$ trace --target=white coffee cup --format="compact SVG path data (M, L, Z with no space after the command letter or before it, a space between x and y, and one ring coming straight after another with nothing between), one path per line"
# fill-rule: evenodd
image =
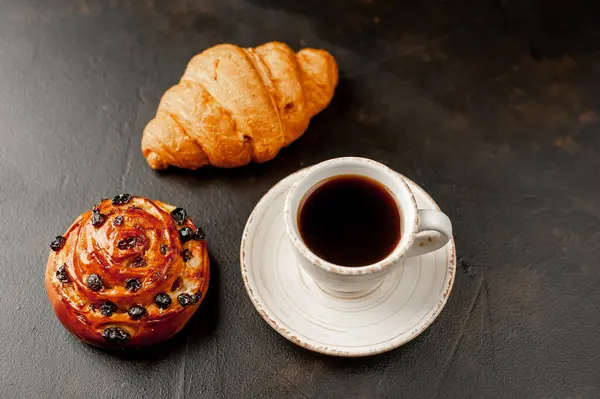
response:
M345 157L328 160L307 169L292 186L287 194L284 211L286 231L298 261L304 271L323 289L336 296L348 297L364 295L377 287L388 274L401 264L404 258L421 255L442 248L452 237L452 224L448 217L442 212L432 209L419 209L412 192L402 176L384 165L370 159L354 157ZM352 267L330 263L311 252L302 239L298 227L298 212L303 199L314 186L326 180L339 175L356 175L368 177L382 184L393 196L397 204L401 222L401 238L394 250L385 258L378 262L366 266ZM439 233L424 246L416 244L415 239L420 232L433 231Z

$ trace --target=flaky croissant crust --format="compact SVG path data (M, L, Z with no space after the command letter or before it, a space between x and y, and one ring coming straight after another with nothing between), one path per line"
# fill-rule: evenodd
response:
M46 290L55 313L64 326L84 342L103 347L143 346L167 339L179 331L193 314L206 294L209 280L209 262L207 246L203 236L188 217L178 221L170 213L176 207L141 197L116 197L127 201L103 200L94 209L81 215L63 236L58 236L52 243L45 276ZM164 295L157 301L158 294Z
M338 81L338 70L334 57L324 50L312 49L303 49L296 53L283 43L271 42L258 47L245 49L229 44L217 45L193 57L179 83L171 88L163 95L155 117L149 122L144 131L142 141L142 152L153 169L163 169L171 165L183 168L195 169L210 164L219 167L233 167L245 165L251 161L260 163L274 158L280 150L301 136L307 128L311 117L325 108L331 100Z

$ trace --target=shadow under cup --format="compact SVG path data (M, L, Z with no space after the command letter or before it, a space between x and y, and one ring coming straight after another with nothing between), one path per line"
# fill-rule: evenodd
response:
M418 215L416 203L409 187L398 173L377 162L362 158L349 157L329 160L309 168L290 189L287 195L284 212L286 231L299 265L321 288L337 296L361 296L376 288L385 276L401 263L403 256L412 245L418 225ZM327 180L344 175L362 176L375 181L384 186L394 199L398 208L401 236L395 248L383 259L370 265L349 267L328 262L313 253L302 239L299 229L297 216L303 200L318 185ZM348 245L358 245L349 241Z

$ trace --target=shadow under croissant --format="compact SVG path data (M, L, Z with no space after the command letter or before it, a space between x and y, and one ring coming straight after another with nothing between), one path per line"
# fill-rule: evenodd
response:
M188 350L196 346L201 346L203 341L212 335L218 324L219 306L220 269L216 260L210 255L210 279L209 288L206 296L202 303L183 329L169 340L147 347L114 350L92 347L95 350L126 360L148 360L152 361L161 360L177 354L182 351Z
M184 176L187 178L191 177L203 180L242 180L266 173L273 167L270 164L274 161L269 161L261 164L251 163L240 167L232 168L219 168L208 165L195 170L183 169L171 166L167 169L155 171L161 176L169 177L176 176Z

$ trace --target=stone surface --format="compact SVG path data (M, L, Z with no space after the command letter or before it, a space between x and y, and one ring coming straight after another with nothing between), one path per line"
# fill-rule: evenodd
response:
M67 398L233 398L399 398L596 398L600 396L600 273L600 137L597 113L600 105L600 65L597 3L589 1L308 0L295 2L267 0L192 1L112 0L0 0L0 338L0 396L10 398L62 397ZM347 155L366 156L387 164L423 186L453 220L460 268L450 300L437 321L416 340L392 352L371 358L346 360L316 355L287 342L264 323L247 298L239 272L239 249L242 229L257 200L275 183L293 171L328 158ZM56 321L47 300L42 281L51 240L99 200L124 192L147 196L183 207L206 231L213 263L209 295L187 328L167 344L135 353L113 355L80 344ZM285 41L296 49L306 46L325 48L336 54L342 78L332 105L313 120L306 134L269 163L230 170L153 172L140 154L140 132L153 115L162 93L179 79L190 56L221 41L250 46L273 40Z

